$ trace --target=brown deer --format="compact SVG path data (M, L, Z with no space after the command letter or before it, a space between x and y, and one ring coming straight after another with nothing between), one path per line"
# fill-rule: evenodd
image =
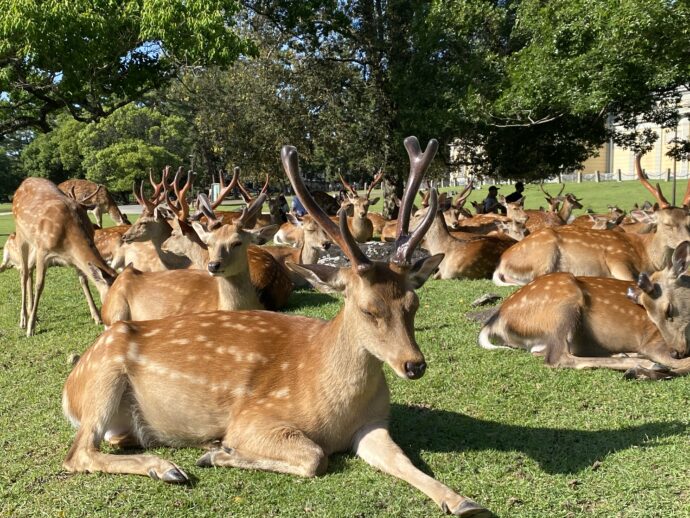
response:
M68 265L76 268L94 321L100 320L85 279L89 278L95 283L102 300L116 275L115 271L103 260L93 242L94 229L83 208L73 199L65 195L50 181L39 178L26 178L14 194L12 209L16 227L16 240L19 256L22 296L20 326L27 329L27 337L34 334L39 301L44 287L46 269L50 264ZM36 273L33 300L29 302L27 289L34 263Z
M386 220L381 216L377 218L373 215L368 215L369 206L376 204L380 198L370 199L370 195L375 186L383 179L384 171L380 170L370 185L365 195L361 195L349 184L348 184L340 174L341 181L348 192L348 198L343 203L342 207L347 208L351 206L353 211L353 216L348 219L351 229L352 234L358 243L363 243L371 240L374 234L374 225L373 220L377 219L377 227L379 236Z
M242 216L230 224L224 224L215 214L205 193L199 196L199 205L208 222L208 230L197 222L192 223L199 237L208 248L209 258L206 270L175 270L148 272L141 272L129 266L124 270L113 285L103 305L103 321L108 326L119 320L142 320L167 317L184 313L191 307L195 311L211 311L221 309L259 309L263 307L251 282L246 249L253 240L262 238L265 229L254 230L246 228L247 222L253 221L267 196L264 191L244 212ZM157 304L151 304L149 298L152 293L156 294ZM238 175L236 171L230 186L237 183ZM275 231L269 227L268 232Z
M654 366L656 361L667 365L669 358L685 357L687 348L684 338L681 343L666 341L644 309L627 298L627 292L634 284L629 281L598 277L576 277L569 273L557 272L539 277L509 296L481 330L478 340L479 345L486 349L510 348L527 350L534 354L543 355L548 366L579 369L590 368L606 368L618 370L639 369L639 374L657 378L666 376L665 369ZM642 358L612 356L634 353Z
M569 272L577 276L612 277L625 280L634 280L639 273L661 270L667 265L673 251L681 242L690 239L690 215L686 207L690 201L690 186L687 191L681 208L672 207L663 196L659 187L653 188L642 175L640 164L641 154L636 156L636 167L640 181L657 197L660 205L651 215L640 211L634 211L635 216L656 226L656 230L647 234L638 234L604 230L596 230L570 225L543 229L531 234L504 253L493 277L494 282L499 285L522 285L541 275L558 271Z
M331 453L350 450L378 469L409 482L433 499L444 511L461 516L489 516L487 511L416 468L388 433L389 393L382 367L384 361L401 379L420 379L427 367L414 337L414 318L419 302L414 290L423 284L441 258L429 257L412 264L410 257L431 219L408 235L409 209L415 188L439 145L433 140L422 154L416 139L405 140L412 164L395 253L390 262L371 262L357 246L343 215L338 226L315 204L299 175L296 150L288 145L282 149L283 164L303 205L350 258L349 269L315 265L292 266L325 291L345 292L344 306L332 321L283 314L251 311L186 314L175 319L132 323L120 322L104 333L82 357L67 380L63 393L63 408L67 418L79 428L63 465L70 472L100 472L137 474L168 482L188 482L188 477L177 465L154 456L139 454L114 455L99 451L103 438L115 443L128 439L143 446L150 444L203 446L219 439L221 447L202 454L198 466L241 467L312 477L325 473Z
M93 206L92 211L100 228L103 228L102 215L107 213L117 225L129 225L130 223L126 215L121 212L107 189L103 185L97 184L91 181L82 179L69 179L59 184L58 187L63 193L67 194L71 192L74 193L76 199L79 200L90 193L94 193L94 189L99 191L91 198L89 204Z

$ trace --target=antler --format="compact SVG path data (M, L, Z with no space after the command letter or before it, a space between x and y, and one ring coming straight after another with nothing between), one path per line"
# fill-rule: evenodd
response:
M81 204L85 204L85 202L93 197L100 191L103 186L99 184L94 191L90 194L84 197L83 196L80 200L76 200Z
M473 189L473 180L471 180L465 188L453 199L452 204L455 208L462 208L468 197L470 196Z
M368 257L359 248L348 227L346 213L343 208L339 212L339 227L332 221L315 201L299 174L298 155L296 147L285 145L281 151L281 158L283 166L295 192L310 215L324 230L346 255L357 272L363 272L371 268L372 264ZM343 185L348 186L343 179Z
M194 175L192 171L188 171L187 180L184 186L180 190L178 182L180 174L182 173L182 167L180 167L177 172L173 181L173 187L177 201L174 204L169 202L177 213L178 219L183 221L187 219L189 215L189 205L186 199L186 195L192 186Z
M665 198L662 193L658 182L655 189L648 180L644 176L641 166L642 153L636 153L635 158L635 170L639 180L642 184L655 198L658 201L661 208L667 208L671 206L669 202ZM686 197L684 200L684 204L686 203L689 193L686 191Z
M211 206L212 210L213 209L217 208L222 202L227 195L232 191L239 181L239 176L240 168L236 166L233 171L233 176L232 180L229 185L225 186L224 181L223 174L223 170L219 171L219 181L221 190L218 196Z
M349 184L346 182L341 173L339 173L339 176L341 181L345 188L351 192L355 197L359 196L358 192Z
M422 153L418 139L413 136L405 139L404 144L410 160L410 172L403 196L396 231L395 253L391 261L402 266L409 264L413 250L419 243L430 226L436 214L438 203L436 190L432 189L429 201L429 209L423 220L412 234L408 234L409 222L413 201L424 174L434 157L438 149L438 142L435 138L430 140L425 151Z
M253 226L256 222L256 218L260 212L263 204L267 197L267 193L269 182L269 177L267 173L266 177L266 181L259 195L245 208L243 210L240 217L237 221L237 224L241 226ZM250 221L254 221L254 224L248 225Z
M371 192L375 186L379 183L380 183L383 178L384 174L383 168L380 168L377 174L372 182L368 188L366 197L369 198Z

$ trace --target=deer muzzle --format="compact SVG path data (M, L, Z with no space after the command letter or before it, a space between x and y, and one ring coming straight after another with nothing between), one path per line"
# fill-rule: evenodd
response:
M420 362L406 362L404 366L405 368L405 374L408 379L417 379L421 378L424 374L426 369L426 364L424 360Z

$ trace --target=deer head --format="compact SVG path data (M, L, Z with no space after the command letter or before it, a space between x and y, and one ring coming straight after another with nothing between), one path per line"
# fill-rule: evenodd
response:
M340 179L347 192L347 200L343 202L342 207L347 208L351 205L353 212L353 216L361 219L366 218L369 206L374 205L378 202L379 197L370 200L370 195L375 186L383 179L384 174L382 168L371 183L365 196L359 195L356 189L346 182L342 175L340 175Z
M351 267L339 268L322 265L299 265L287 263L288 267L305 278L320 291L344 293L345 303L341 316L347 331L363 354L367 353L388 364L399 377L415 380L424 374L427 365L414 337L414 316L419 304L414 290L423 284L444 257L440 254L411 263L412 252L430 226L438 202L435 190L430 197L430 215L410 234L408 228L412 202L424 173L437 151L438 143L432 139L423 154L415 137L404 140L411 163L410 174L405 190L397 226L395 251L389 262L373 262L360 250L348 228L345 211L341 209L339 216L339 226L335 224L315 202L299 175L298 157L295 147L285 146L281 154L283 165L296 193L313 219L318 222L335 243L339 245L350 261Z

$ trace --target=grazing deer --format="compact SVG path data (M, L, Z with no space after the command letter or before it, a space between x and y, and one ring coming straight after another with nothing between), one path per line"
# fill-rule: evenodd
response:
M414 318L419 302L414 290L423 284L442 257L435 256L411 263L412 252L423 236L431 217L408 236L409 209L415 188L439 145L433 140L422 154L416 138L405 141L412 162L395 255L388 262L371 262L357 246L343 213L338 227L317 205L299 176L296 150L288 145L282 149L283 164L297 194L313 218L318 221L352 261L349 269L315 265L292 266L323 290L345 292L344 305L336 317L329 321L293 315L253 311L186 314L175 319L132 323L122 322L107 330L83 356L69 376L63 392L63 408L67 418L79 428L63 465L70 472L100 472L137 474L168 482L188 482L188 477L177 465L154 456L138 454L113 455L99 451L102 440L128 438L144 446L152 443L200 446L219 439L222 447L206 452L196 463L201 466L240 467L311 477L325 473L330 454L350 449L374 467L409 482L433 499L444 511L461 516L488 516L488 512L416 468L388 434L389 393L382 367L384 361L402 379L418 379L425 373L426 364L414 338Z
M351 206L353 210L353 216L348 219L352 233L358 243L363 243L371 240L374 233L374 228L373 219L377 219L377 228L379 236L386 221L378 214L379 218L372 217L368 217L368 207L377 203L379 198L370 199L370 195L375 186L383 179L384 172L381 169L369 186L368 190L364 196L358 194L357 190L347 183L340 174L340 178L342 183L348 192L348 199L343 203L342 207L347 208Z
M599 277L576 277L569 273L557 272L539 277L509 296L481 330L478 340L479 345L486 349L512 348L525 350L544 356L547 366L579 369L590 368L607 368L624 371L637 368L646 373L661 371L653 363L673 357L686 356L685 342L680 346L666 341L643 308L628 299L627 293L633 282ZM641 355L644 359L628 357L611 357L627 353ZM625 325L612 325L624 321Z
M596 230L570 225L544 229L531 234L504 253L493 277L494 282L499 285L522 285L541 275L558 271L569 272L577 276L612 277L625 280L634 280L639 273L661 270L667 265L673 251L681 242L690 239L690 214L686 208L690 200L690 185L687 191L681 208L672 207L665 199L659 187L654 188L642 177L640 163L641 155L636 156L636 166L639 179L658 199L660 207L650 215L639 211L632 212L635 216L656 226L656 230L647 234L637 234L603 230Z
M470 235L460 239L453 236L449 232L443 212L437 211L429 229L424 238L423 246L432 254L444 254L445 258L440 264L434 278L442 279L466 278L471 279L490 278L497 265L502 253L516 241L490 236ZM425 217L431 211L431 207L419 209L415 215L414 220L419 220Z
M39 178L26 178L14 194L12 210L16 226L16 241L19 252L19 266L22 294L20 327L25 328L29 337L34 334L39 301L44 287L46 268L51 264L69 265L76 268L94 320L100 320L84 277L88 277L95 283L102 300L117 273L107 265L98 252L93 241L94 229L85 212L76 201L65 195L50 181ZM35 264L36 276L32 303L27 298L27 286L31 279L32 264Z
M307 214L303 217L301 221L289 213L289 217L294 225L301 227L303 236L301 244L298 248L287 246L268 246L263 249L272 255L280 264L285 266L287 261L296 264L316 264L321 255L321 252L329 249L331 244L330 238L315 220ZM307 286L308 282L300 275L289 269L291 280L295 286L302 287Z
M186 313L191 308L195 311L205 311L239 309L262 309L261 303L250 279L247 251L250 241L262 239L265 232L274 232L273 228L255 230L247 229L245 225L254 220L267 195L263 191L249 208L244 209L242 216L230 224L225 224L215 215L205 194L199 196L200 207L208 222L208 230L197 222L193 223L195 231L203 243L208 247L209 259L206 270L175 270L148 272L141 272L129 266L124 270L113 285L103 305L103 321L108 326L119 320L143 320L161 318ZM157 294L157 304L151 304L149 297L152 292ZM239 172L235 171L230 187L237 182Z
M80 179L70 179L59 184L58 187L64 194L73 193L78 201L87 195L87 193L94 193L90 200L90 205L94 208L90 209L94 215L100 228L103 228L102 218L105 213L109 214L113 221L119 225L129 225L130 223L126 215L121 212L107 189L102 185L97 184L88 180ZM96 194L93 190L97 190Z

